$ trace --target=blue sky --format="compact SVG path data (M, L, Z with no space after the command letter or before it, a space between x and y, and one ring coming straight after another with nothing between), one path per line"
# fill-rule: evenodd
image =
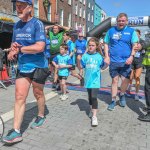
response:
M95 0L97 4L99 4L100 7L106 12L107 16L112 16L116 17L120 12L128 13L126 14L130 17L131 16L150 16L150 0Z

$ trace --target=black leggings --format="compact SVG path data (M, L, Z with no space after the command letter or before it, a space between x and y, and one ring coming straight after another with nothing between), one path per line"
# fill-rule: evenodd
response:
M89 104L92 105L92 109L98 109L98 104L97 97L99 90L99 88L87 88L88 96L89 100Z

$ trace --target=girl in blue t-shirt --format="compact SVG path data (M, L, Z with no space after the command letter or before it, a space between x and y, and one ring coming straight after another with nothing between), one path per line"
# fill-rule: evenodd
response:
M60 97L61 100L65 100L69 97L66 94L66 82L67 78L69 75L69 68L73 67L72 66L72 61L71 57L67 54L68 48L67 44L61 44L60 49L60 54L59 54L55 57L54 58L52 62L56 69L57 67L58 71L58 76L60 83L61 93L62 93Z
M86 53L82 56L81 63L81 68L84 68L84 77L85 81L84 85L86 89L87 88L89 102L91 110L89 115L92 117L92 126L97 126L98 124L97 117L96 117L98 106L97 96L99 91L100 85L101 74L100 73L101 68L104 69L109 65L105 65L104 67L104 59L103 59L101 50L99 48L99 40L96 38L91 38L88 42L88 49L87 53Z

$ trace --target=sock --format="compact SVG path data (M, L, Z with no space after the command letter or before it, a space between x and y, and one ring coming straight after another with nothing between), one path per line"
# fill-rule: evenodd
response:
M20 128L19 130L17 129L13 129L18 133L20 133Z
M120 96L123 96L125 94L121 92L120 91Z

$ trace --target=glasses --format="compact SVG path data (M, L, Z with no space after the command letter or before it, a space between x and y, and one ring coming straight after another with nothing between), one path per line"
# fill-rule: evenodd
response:
M92 47L97 45L90 45L88 46L92 46Z
M126 22L126 20L117 20L117 22Z
M80 36L78 37L82 37L84 36Z

